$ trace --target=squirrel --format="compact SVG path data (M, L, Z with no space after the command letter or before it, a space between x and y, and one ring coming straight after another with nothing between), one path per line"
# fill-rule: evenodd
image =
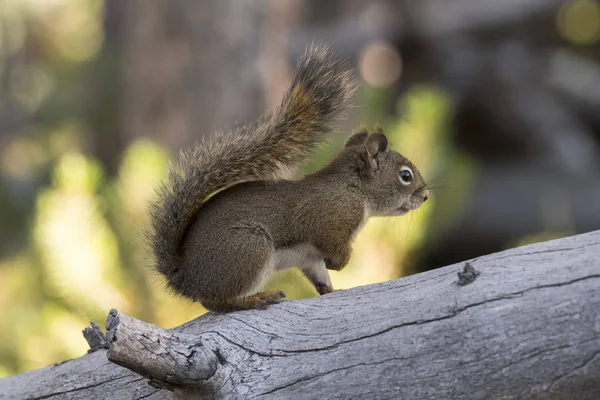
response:
M328 270L341 270L350 260L353 239L369 217L403 215L421 206L429 197L429 191L416 167L399 153L388 148L388 141L380 125L372 133L364 126L347 139L344 148L326 167L299 180L291 180L291 173L305 161L312 151L328 139L335 123L348 107L358 85L348 62L334 56L325 45L314 43L307 47L297 64L291 85L278 109L261 117L258 122L227 133L219 133L180 153L150 208L151 229L149 239L156 260L155 267L166 279L166 286L177 294L201 303L208 310L219 312L250 309L264 309L286 297L282 291L258 291L273 271L298 267L322 296L333 291Z

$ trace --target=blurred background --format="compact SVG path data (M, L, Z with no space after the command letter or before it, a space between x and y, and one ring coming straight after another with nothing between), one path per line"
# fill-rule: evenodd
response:
M345 288L388 280L516 246L600 228L600 2L595 0L410 0L370 1L348 0L204 0L0 0L0 311L0 377L82 355L88 347L80 332L92 319L102 325L111 307L166 328L176 326L205 312L202 307L164 293L160 278L151 272L142 233L147 224L146 205L154 195L154 187L165 175L166 162L178 149L217 129L224 130L252 121L279 102L298 56L313 38L331 45L334 51L352 60L362 81L356 107L341 128L347 133L360 123L382 123L393 147L415 162L432 187L432 198L423 208L401 219L372 219L357 239L351 264L341 273L332 273L334 287ZM276 274L269 286L283 289L293 300L317 295L297 270ZM341 135L312 159L307 172L323 166L340 147L347 134Z

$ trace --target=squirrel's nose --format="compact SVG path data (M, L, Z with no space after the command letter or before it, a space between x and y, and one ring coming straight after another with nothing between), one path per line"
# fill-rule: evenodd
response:
M427 201L429 197L429 191L430 190L426 189L425 190L423 193L423 202Z

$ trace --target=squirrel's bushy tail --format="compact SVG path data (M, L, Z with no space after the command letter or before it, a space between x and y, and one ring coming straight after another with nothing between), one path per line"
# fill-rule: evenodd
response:
M158 190L158 199L150 206L150 213L152 229L149 238L156 260L157 270L169 278L178 268L181 243L190 225L205 200L212 194L239 182L253 180L271 180L281 178L303 162L314 149L325 140L326 136L333 128L336 117L348 107L356 86L354 75L346 62L334 57L324 45L314 44L308 47L298 62L291 86L285 95L281 104L274 112L263 116L256 124L243 127L229 133L215 135L180 154L179 158L170 168L168 179Z

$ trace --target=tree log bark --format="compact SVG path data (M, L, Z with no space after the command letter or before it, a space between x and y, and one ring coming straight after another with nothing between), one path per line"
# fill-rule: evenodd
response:
M195 398L235 399L508 399L600 399L600 231L590 233L514 249L431 271L384 283L360 287L302 301L287 301L263 311L247 311L221 315L210 313L171 330L162 329L111 310L107 323L107 349L101 349L77 359L0 380L0 399L172 399Z

